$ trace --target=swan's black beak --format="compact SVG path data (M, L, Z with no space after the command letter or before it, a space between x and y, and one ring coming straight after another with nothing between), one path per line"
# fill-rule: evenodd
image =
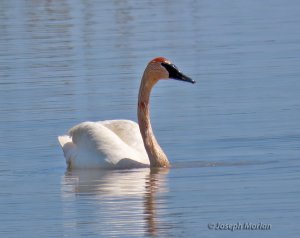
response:
M192 84L196 83L196 81L190 78L181 72L179 70L177 74L175 77L169 77L173 79L182 81L187 82L194 83Z
M178 70L178 69L174 64L162 63L162 67L163 65L167 70L169 73L169 78L176 80L180 80L181 81L193 83L193 84L197 82L196 81L190 78Z

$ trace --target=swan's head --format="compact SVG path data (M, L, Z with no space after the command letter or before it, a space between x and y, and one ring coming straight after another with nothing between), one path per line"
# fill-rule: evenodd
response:
M151 79L155 81L155 82L161 79L173 79L182 81L186 82L195 83L195 81L182 73L172 62L167 59L163 57L158 57L149 62L149 63L145 71Z

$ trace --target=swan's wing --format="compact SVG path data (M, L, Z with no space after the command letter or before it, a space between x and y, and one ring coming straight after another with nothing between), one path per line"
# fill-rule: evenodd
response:
M84 122L70 129L69 134L72 139L72 142L76 149L77 150L76 157L72 158L72 162L74 167L82 168L109 167L113 167L117 166L119 162L122 162L123 159L129 160L132 164L128 165L128 167L137 167L137 163L145 164L149 164L148 158L142 153L129 145L130 144L125 143L126 137L121 138L117 133L105 126L100 122ZM127 167L122 163L120 163L123 167ZM115 124L114 128L118 127ZM129 130L128 134L132 133Z
M107 121L102 121L96 122L103 125L112 131L129 146L137 150L141 153L146 157L147 157L147 153L144 146L140 131L139 126L136 122L129 120L105 120Z

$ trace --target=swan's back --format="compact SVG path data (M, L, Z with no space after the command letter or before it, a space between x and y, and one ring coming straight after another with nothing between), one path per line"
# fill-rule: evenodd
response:
M70 129L68 136L61 136L58 138L64 152L68 166L74 168L121 168L144 167L149 166L149 161L137 123L127 120L107 120L109 121L91 122L84 122Z

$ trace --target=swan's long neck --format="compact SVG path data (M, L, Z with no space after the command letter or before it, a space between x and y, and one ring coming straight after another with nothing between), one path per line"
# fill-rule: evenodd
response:
M139 91L138 108L138 121L141 134L143 139L144 145L148 155L150 162L150 167L169 167L169 162L167 157L159 145L153 133L153 132L150 120L150 114L149 103L151 90L157 80L149 79L150 75L145 72L142 79Z

